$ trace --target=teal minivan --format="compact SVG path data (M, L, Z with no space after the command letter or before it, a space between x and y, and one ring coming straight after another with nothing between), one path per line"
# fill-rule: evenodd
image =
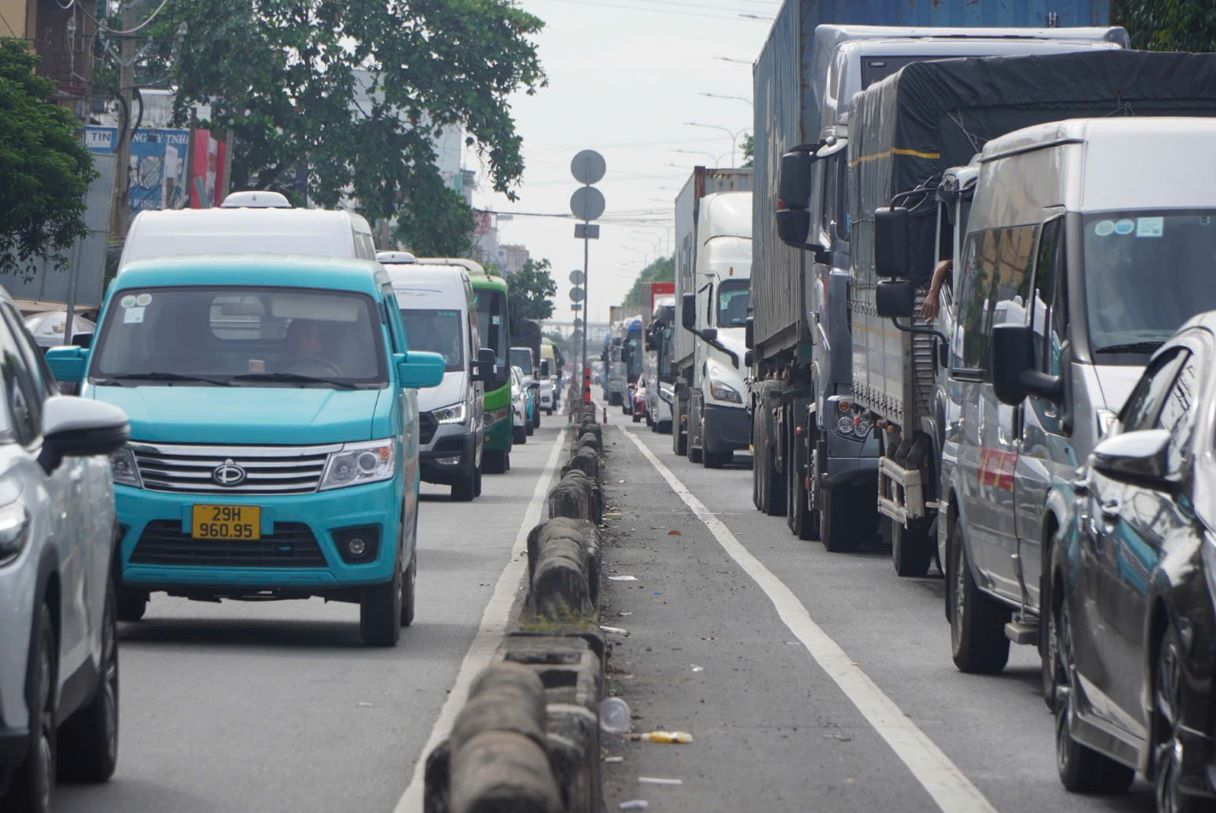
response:
M131 442L112 457L117 514L121 529L119 618L139 620L153 591L209 601L223 598L255 600L318 597L359 603L361 638L369 645L392 646L413 617L419 480L417 389L439 385L445 372L442 355L410 351L389 278L379 263L363 260L240 255L168 258L137 262L126 267L109 289L92 346L53 348L46 357L59 381L78 384L81 396L121 406L130 416Z

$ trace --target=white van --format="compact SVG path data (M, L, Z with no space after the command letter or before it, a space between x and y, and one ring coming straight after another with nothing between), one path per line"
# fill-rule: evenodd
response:
M432 265L401 252L381 252L376 256L389 275L411 348L443 354L446 363L443 381L438 387L417 391L420 420L419 454L422 480L451 486L452 500L470 501L481 493L484 387L479 364L480 345L474 297L467 270L459 265Z
M1216 171L1216 120L1208 118L1114 117L1070 120L1026 128L987 142L978 160L979 176L954 274L956 325L950 351L948 420L943 443L940 554L947 573L947 605L955 662L962 671L993 672L1004 667L1011 642L1047 645L1039 620L1052 605L1052 586L1046 579L1057 537L1074 523L1073 474L1117 415L1155 350L1193 315L1216 308L1211 268L1216 249ZM1049 697L1056 676L1048 658L1044 678Z
M363 216L347 211L292 208L278 193L237 192L229 196L220 208L143 211L135 217L128 231L119 264L119 272L132 262L159 257L208 254L278 254L376 260L376 250L370 226Z

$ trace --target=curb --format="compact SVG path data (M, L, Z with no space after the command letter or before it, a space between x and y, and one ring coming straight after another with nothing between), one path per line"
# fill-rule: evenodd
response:
M549 519L529 532L527 593L520 627L509 633L485 670L476 677L450 735L426 756L424 813L598 813L602 808L599 707L603 695L606 642L597 624L600 590L603 489L601 477L602 431L592 404L575 409L569 460L547 498Z

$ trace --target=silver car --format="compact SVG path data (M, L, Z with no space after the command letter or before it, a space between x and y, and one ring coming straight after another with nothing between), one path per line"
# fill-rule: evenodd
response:
M108 456L128 439L128 421L122 410L103 403L59 395L39 349L22 322L9 296L0 290L0 654L0 809L7 811L47 811L57 771L81 781L106 781L115 770L118 740L118 677L113 560L117 530Z

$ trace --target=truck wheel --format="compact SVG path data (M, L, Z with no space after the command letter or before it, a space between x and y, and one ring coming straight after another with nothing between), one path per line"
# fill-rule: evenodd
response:
M117 619L124 622L137 622L144 617L149 600L149 596L147 592L119 586L117 596Z
M483 472L490 474L504 474L507 470L507 452L500 450L494 450L486 449L483 453Z
M786 476L787 490L787 498L786 511L787 525L795 536L803 541L817 538L819 517L809 506L809 491L806 484L809 465L805 452L806 445L794 440L789 457L790 462ZM813 446L813 435L809 440Z
M115 589L111 585L107 591L102 628L101 653L101 670L98 683L92 700L73 715L60 732L60 748L58 762L60 775L71 780L99 783L107 781L115 771L118 749L119 662L118 657Z
M687 451L689 462L695 463L702 463L703 450L701 446L704 440L703 435L700 411L695 404L690 403L689 414L687 424Z
M1068 791L1083 793L1117 793L1126 791L1134 779L1135 771L1076 741L1071 734L1071 722L1075 712L1073 689L1069 688L1060 693L1056 704L1055 715L1057 771L1061 782ZM1071 649L1071 632L1067 607L1062 605L1058 621L1058 650L1062 672L1068 675L1067 683L1075 685L1072 680ZM1180 810L1176 808L1158 806L1158 810Z
M405 580L401 564L401 551L398 547L392 578L389 582L364 588L360 604L360 634L364 645L380 647L394 647L399 639L404 607Z
M50 799L55 782L56 754L56 730L55 725L56 645L49 608L45 604L37 609L33 638L36 647L28 664L27 695L31 733L28 750L24 762L14 773L8 795L0 799L5 809L27 813L45 813L50 810Z
M455 502L468 502L475 498L477 491L477 471L473 470L453 483L451 485L451 500Z
M513 443L522 445L526 443L527 438L526 427L512 427L512 439Z
M635 411L632 416L632 422L637 423L641 422L642 418L641 414ZM649 423L649 421L646 422Z
M893 567L900 577L924 577L928 572L933 556L934 540L928 534L905 528L888 517L883 517L885 535L891 546Z
M836 487L821 490L821 507L819 513L819 538L826 550L833 553L852 551L872 537L876 529L876 511L872 505L867 507L865 499L870 490L862 488Z
M952 517L950 528L950 562L947 577L947 597L950 602L952 655L956 667L964 673L993 674L1001 672L1008 661L1010 642L1004 633L1004 626L1010 618L1010 610L995 599L980 590L973 579L967 560L964 540L958 526L958 517Z
M684 456L687 451L687 435L681 428L681 412L680 403L677 399L673 405L672 438L672 443L673 453L678 456Z

